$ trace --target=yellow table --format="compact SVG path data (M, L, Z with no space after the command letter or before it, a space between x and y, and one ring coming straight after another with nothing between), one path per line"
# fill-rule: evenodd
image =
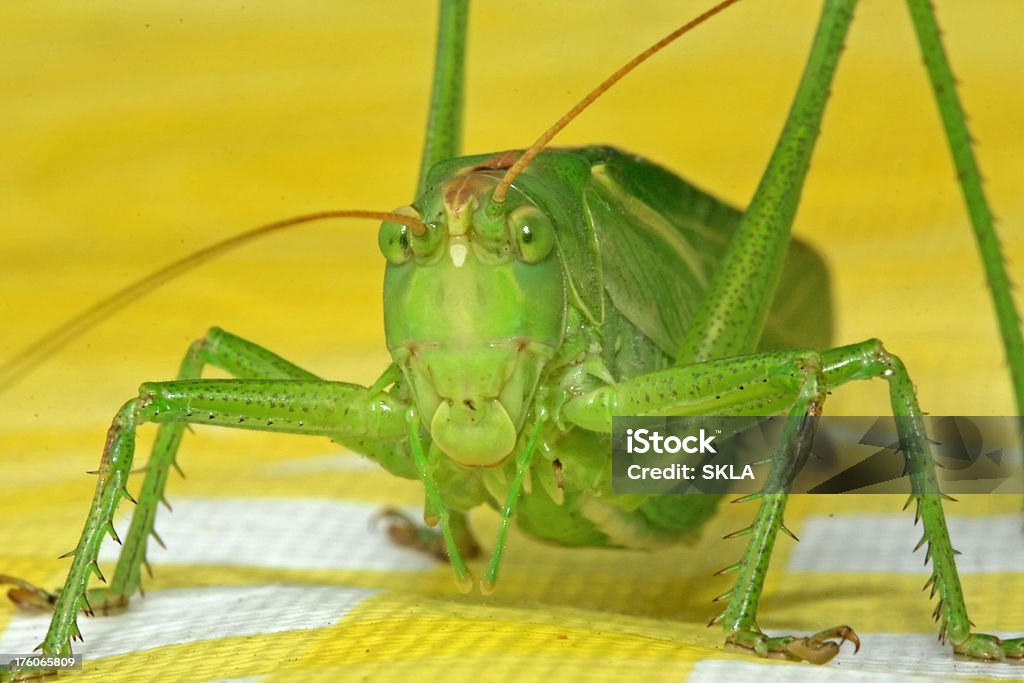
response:
M398 3L7 3L1 8L0 163L0 357L5 357L106 293L192 249L255 224L323 208L389 209L411 200L424 121L435 12L430 2ZM420 485L391 479L321 441L197 429L181 449L187 480L173 479L169 495L176 512L158 519L157 528L194 530L156 564L146 599L121 618L82 621L89 645L126 653L88 661L78 680L343 680L424 677L466 681L543 678L706 680L777 674L819 681L820 669L756 661L723 652L719 632L704 627L728 582L709 575L739 556L742 542L716 539L747 524L753 506L729 506L695 546L646 555L550 548L514 535L495 596L457 595L448 570L405 555L399 566L320 567L307 547L275 546L251 520L272 520L284 500L307 516L279 542L320 544L327 559L339 553L326 530L361 530L360 514L386 504L420 505ZM213 323L250 338L328 377L368 383L385 367L379 287L382 269L373 224L346 222L312 226L247 248L164 288L81 338L0 398L0 570L53 588L62 582L68 562L53 559L74 544L87 510L106 425L142 380L171 378L188 343ZM933 414L1010 414L1012 403L990 305L905 10L896 3L864 1L842 65L795 231L825 252L834 276L838 344L879 336L911 369L923 408ZM556 144L612 143L646 155L739 205L748 200L778 132L813 30L816 2L742 4L639 70L557 138ZM695 3L481 3L472 18L466 150L478 152L525 146L613 68L701 8ZM777 548L759 621L770 632L808 632L847 621L867 637L865 652L838 660L827 675L867 680L906 675L1024 677L1023 668L966 666L932 645L931 606L919 590L926 576L900 570L913 544L912 516L903 513L909 541L893 554L879 549L875 571L844 570L843 558L807 570L788 539ZM1018 47L1024 10L1016 0L938 4L1011 265L1023 263L1024 57ZM1011 563L1023 544L1016 496L991 496L950 506L970 530L1005 532L964 580L973 617L982 629L1024 632L1024 572ZM846 531L886 526L903 501L805 496L796 500L787 521L798 535L834 514ZM875 383L836 392L825 408L831 414L886 413L885 386ZM237 541L279 559L239 566L202 560ZM380 533L368 530L342 542L375 555L387 550ZM485 511L474 518L486 546L493 536L495 516ZM24 622L0 605L0 635ZM348 509L341 523L322 515ZM909 642L903 657L885 650Z

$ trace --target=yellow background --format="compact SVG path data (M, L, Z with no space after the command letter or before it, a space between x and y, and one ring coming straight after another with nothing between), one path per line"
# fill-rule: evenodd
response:
M6 357L93 301L174 258L248 226L325 208L389 209L411 201L424 124L435 15L432 2L389 3L4 2L0 117L0 357ZM67 565L51 560L75 543L93 483L80 472L95 468L108 420L142 380L171 378L188 343L213 323L252 339L327 377L367 383L385 367L379 286L382 269L373 223L349 222L312 226L251 246L162 289L71 345L0 399L0 570L49 586L60 584ZM925 410L935 414L1011 414L1012 406L1005 364L975 251L905 9L893 0L864 0L848 43L795 231L822 249L834 274L838 344L878 336L908 364ZM445 568L409 585L400 577L343 577L350 582L433 599L405 625L429 643L421 659L385 648L376 660L335 651L327 670L378 675L452 663L428 656L442 647L472 670L502 651L590 673L601 668L537 636L539 622L587 632L588 651L604 652L628 633L659 663L650 673L675 680L720 638L701 624L714 613L707 600L726 586L706 577L740 552L711 540L742 524L750 509L718 518L698 549L654 555L572 553L515 537L496 597L456 599ZM641 68L555 139L557 144L610 143L644 154L724 198L745 205L771 151L813 32L818 3L775 1L740 5ZM466 152L483 152L525 146L597 82L642 48L703 8L704 3L632 2L479 2L471 19ZM1020 282L1024 260L1024 167L1023 7L1015 0L937 3L1010 264ZM172 482L171 496L233 494L354 496L383 503L417 503L419 486L375 476L354 481L268 483L246 479L245 462L326 452L330 444L251 434L223 435L204 430L181 449L188 480ZM768 629L812 630L848 620L857 628L930 631L929 606L913 580L881 576L857 599L834 605L796 599L829 587L774 577L785 599L766 599L760 623ZM1024 629L1022 614L996 616L1001 598L983 579L970 578L966 589L984 628ZM825 407L830 414L873 414L887 411L883 384L838 390ZM239 573L172 568L158 572L152 587L260 580ZM497 620L509 628L484 645L441 634L450 615L463 628L488 630ZM622 594L586 584L591 560L642 591ZM1019 510L1020 501L1002 498L960 504L957 513ZM344 638L386 632L371 620L351 625ZM824 498L799 503L820 510L842 509L851 502ZM694 589L675 598L657 591L688 582ZM681 562L689 565L682 577L668 576Z

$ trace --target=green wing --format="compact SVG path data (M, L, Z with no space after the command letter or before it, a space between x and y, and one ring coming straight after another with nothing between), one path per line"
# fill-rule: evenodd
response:
M722 256L741 216L739 211L705 193L653 163L608 147L574 150L591 160L591 177L583 192L583 202L598 240L603 284L612 306L666 355L676 351L706 286ZM758 348L763 349L798 348L828 348L832 330L830 291L827 270L821 257L806 244L796 241L792 242L777 289L776 297Z

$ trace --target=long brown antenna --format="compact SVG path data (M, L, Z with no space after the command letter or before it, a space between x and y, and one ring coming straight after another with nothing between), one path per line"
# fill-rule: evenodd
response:
M423 234L426 230L425 224L413 217L393 213L356 210L330 210L293 217L257 227L208 246L175 261L111 294L32 342L0 366L0 395L48 359L54 353L117 312L157 288L185 273L225 253L272 233L295 226L325 219L344 218L362 218L396 222L410 227L414 234Z
M491 205L500 205L504 202L506 194L513 181L551 139L600 96L626 75L646 60L681 36L740 0L725 0L709 10L670 33L625 64L588 94L537 139L507 171L496 187L490 199Z

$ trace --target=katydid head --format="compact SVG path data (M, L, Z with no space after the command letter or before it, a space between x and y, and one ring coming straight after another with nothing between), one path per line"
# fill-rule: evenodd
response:
M403 207L395 213L419 218L427 228L419 232L396 222L384 221L379 234L380 248L388 261L384 285L384 321L388 348L408 382L413 398L434 442L453 460L465 466L496 466L505 460L514 450L544 369L561 342L566 304L561 264L556 254L554 228L545 213L514 188L500 215L481 210L501 175L490 171L471 170L430 190L412 207Z

